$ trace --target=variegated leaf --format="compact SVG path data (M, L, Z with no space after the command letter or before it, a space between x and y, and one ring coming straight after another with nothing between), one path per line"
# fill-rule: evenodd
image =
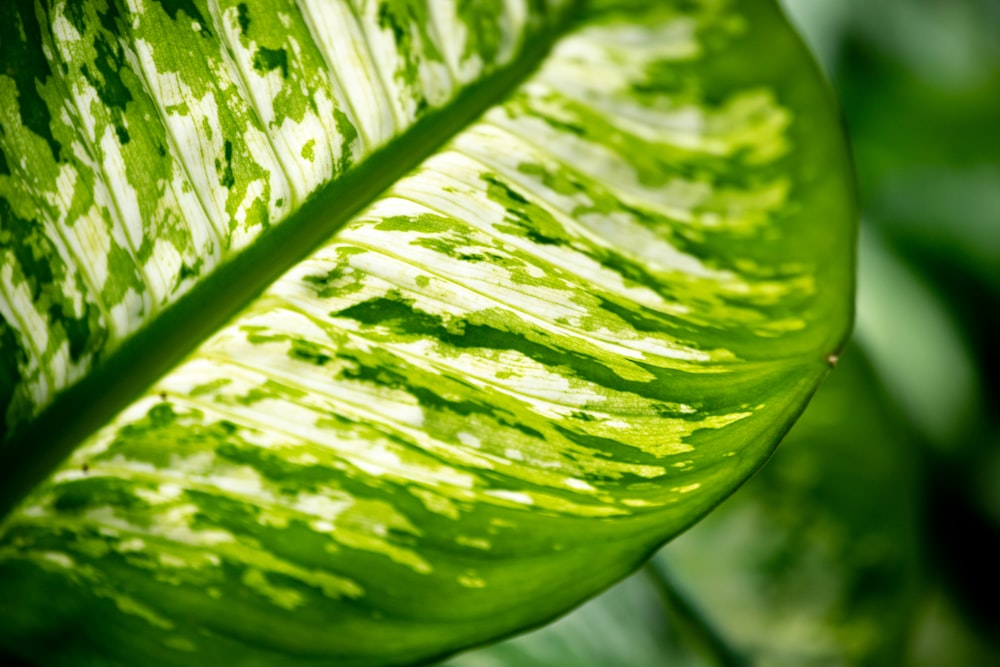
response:
M825 665L901 665L920 635L909 631L918 612L919 551L912 546L918 538L916 466L905 422L887 397L861 348L850 345L836 372L821 388L766 467L709 516L662 549L646 567L558 621L535 632L456 656L445 667L608 667L739 665L802 667Z
M517 2L451 3L290 0L100 0L85 2L15 0L5 5L0 27L0 214L4 223L0 237L0 327L7 366L0 396L0 429L5 435L48 405L56 393L68 387L221 264L231 259L269 228L293 216L321 184L337 180L408 129L423 114L446 105L462 89L512 60L525 42L558 18L558 0L528 8Z
M300 2L294 4L165 2L85 13L97 39L69 30L74 4L34 14L52 21L36 45L45 58L81 51L34 88L67 111L42 118L53 145L26 123L2 134L36 142L23 152L59 166L1 180L36 212L4 214L3 229L37 229L30 261L4 263L5 356L17 358L12 415L26 419L102 355L113 355L79 387L116 368L113 350L129 335L153 347L161 334L186 341L188 356L93 433L6 518L0 543L0 638L13 651L52 664L252 664L404 664L417 662L540 623L609 585L720 501L761 465L830 367L850 321L853 219L847 162L831 103L814 67L771 0L648 3L598 0L563 10L538 3ZM243 268L290 237L262 230L337 224L358 211L200 344L198 312L167 305L222 261ZM77 318L92 307L97 336L74 359L69 328L52 320L55 305ZM104 84L87 78L111 54L134 91L117 111ZM130 265L91 276L113 252L68 242L77 226L130 257ZM219 277L238 281L245 275L220 270L194 288L204 303L228 309ZM170 138L164 152L146 137L130 164L119 129ZM91 198L58 206L42 185L72 196L87 181ZM51 332L28 351L8 352L6 340L29 341L31 328ZM534 55L551 40L555 45L533 72ZM454 91L487 72L468 96ZM150 207L146 213L123 209L125 199ZM36 419L23 433L49 433ZM420 163L400 179L398 164Z
M794 667L829 665L904 665L917 609L920 574L917 468L905 421L887 397L861 348L850 346L837 372L821 389L766 468L702 522L663 549L650 564L668 569L684 591L696 599L708 620L752 664Z

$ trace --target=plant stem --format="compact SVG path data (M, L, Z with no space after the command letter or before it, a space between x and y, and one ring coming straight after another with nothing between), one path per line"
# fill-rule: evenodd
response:
M675 624L684 638L691 640L692 644L717 667L748 667L752 663L733 647L701 612L693 601L676 586L663 563L654 558L648 562L644 569L655 585L663 601L670 620Z

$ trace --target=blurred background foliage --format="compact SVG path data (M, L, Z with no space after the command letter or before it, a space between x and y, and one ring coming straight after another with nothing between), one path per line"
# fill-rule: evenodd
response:
M450 659L448 667L643 667L652 665L887 666L935 667L1000 665L1000 584L1000 236L1000 0L783 0L789 14L816 55L838 95L854 151L862 214L857 325L853 344L765 469L698 525L662 549L642 571L546 628Z

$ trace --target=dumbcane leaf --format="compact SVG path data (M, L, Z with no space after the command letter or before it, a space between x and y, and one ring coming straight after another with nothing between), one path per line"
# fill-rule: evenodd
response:
M531 633L454 657L446 667L468 667L665 664L687 666L713 664L683 642L682 624L658 596L652 574L670 569L674 598L681 593L733 653L755 664L778 665L848 664L895 665L902 663L919 605L917 548L917 477L909 442L911 433L885 395L861 348L849 348L833 376L825 382L765 468L709 516L660 551L648 566L553 624ZM884 499L875 506L865 500L875 495Z
M413 162L413 136L417 119L425 117L447 127L461 121L469 104L449 105L456 95L495 82L496 70L530 68L536 55L526 45L540 40L561 17L557 1L530 11L487 2L475 9L443 3L334 3L318 0L203 3L148 0L137 2L41 3L19 0L6 6L0 42L5 71L0 72L0 211L3 221L3 311L7 392L0 394L5 436L49 404L54 396L90 371L197 284L206 302L201 318L213 319L212 310L230 310L253 294L205 279L253 249L257 253L241 264L241 282L253 285L259 273L275 278L288 268L287 257L271 255L300 236L324 238L343 220L344 207L356 206L353 189L366 190L369 198L390 183L390 162ZM157 349L171 333L163 324L141 342ZM188 330L196 318L189 315L170 324ZM349 178L368 168L364 185ZM251 243L270 229L258 248Z
M713 626L755 665L818 665L841 664L894 665L904 663L920 593L918 470L913 458L912 432L902 413L891 403L861 347L849 347L833 376L824 384L767 466L711 515L660 551L653 563L667 566L681 589L693 598Z
M441 664L442 667L561 667L565 665L584 667L603 667L607 665L619 665L623 667L645 667L649 665L665 664L680 667L706 667L715 663L706 660L684 644L676 626L671 624L649 569L643 568L618 584L553 623L535 631L508 640L460 654Z
M385 191L210 336L92 435L5 520L0 552L2 642L10 651L45 664L192 664L409 664L541 623L608 586L719 502L761 465L827 371L850 325L853 222L847 161L831 100L814 67L772 1L659 3L594 2L572 7L566 25L533 22L554 46L535 71L403 178L396 178L391 142L371 167L352 167L304 206L314 218L338 216L336 187L359 173ZM428 69L420 58L390 59L386 44L357 29L329 35L316 26L319 3L301 2L280 34L309 33L329 81L351 65L350 55L404 64L400 80L411 82ZM232 39L231 13L205 6L200 18L166 3L203 40ZM410 55L427 14L418 4L380 4L376 17L407 9L415 21L391 35L401 53ZM193 312L169 308L146 329L151 356L165 320L176 338L199 329ZM246 92L234 47L198 45L224 53L213 84ZM443 26L436 2L432 18L441 53L461 52ZM462 21L492 25L486 3L461 7ZM197 97L178 86L149 89L157 94L190 106ZM272 235L260 237L245 253L283 252ZM184 137L199 144L219 140L201 124ZM466 117L470 110L443 105L437 118ZM136 26L132 5L113 26ZM509 3L511 20L527 21L519 3ZM233 180L248 159L234 149ZM47 50L63 33L45 28ZM195 170L170 146L179 169ZM74 84L55 66L61 90ZM313 94L304 83L288 96ZM457 77L453 54L445 71Z

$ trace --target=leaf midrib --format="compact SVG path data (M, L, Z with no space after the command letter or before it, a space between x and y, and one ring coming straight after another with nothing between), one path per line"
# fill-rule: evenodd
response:
M59 393L50 405L0 445L0 520L4 517L84 440L100 428L285 273L308 256L352 218L489 109L507 97L539 67L557 40L566 33L579 14L580 2L572 2L555 22L525 35L525 45L515 60L462 89L446 106L433 111L338 178L322 186L292 214L260 235L251 245L220 266L128 339L105 359L96 363L85 378Z

